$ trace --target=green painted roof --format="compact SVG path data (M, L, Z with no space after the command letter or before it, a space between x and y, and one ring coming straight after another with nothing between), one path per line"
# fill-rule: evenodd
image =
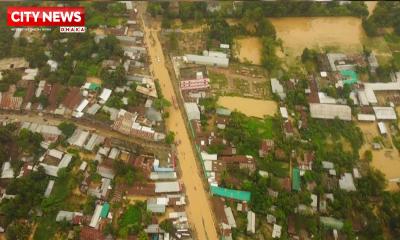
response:
M89 87L89 90L96 90L100 88L100 84L95 83L91 83Z
M298 168L294 168L292 172L292 189L296 191L300 191L301 190L301 186L300 171Z
M352 70L341 70L340 72L343 77L347 79L343 81L345 85L346 84L354 84L358 82L358 77L356 72Z
M215 186L211 186L211 191L213 195L217 195L223 197L229 198L242 201L246 201L249 202L251 197L251 193L250 192L237 190L229 189Z
M107 218L108 212L109 214L110 207L109 203L104 203L103 208L102 206L101 215L100 213L101 218Z

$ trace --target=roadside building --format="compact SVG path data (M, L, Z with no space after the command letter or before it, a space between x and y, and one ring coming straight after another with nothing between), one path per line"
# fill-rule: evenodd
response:
M166 209L166 207L168 204L168 198L162 197L160 198L151 198L147 199L147 211L154 213L165 213Z
M172 182L156 182L155 185L155 193L176 193L181 191L181 187L179 183L180 182L174 181Z
M184 103L185 108L189 121L194 120L200 120L200 112L199 108L197 104L193 102L188 102Z
M83 147L88 138L89 138L90 134L88 131L80 130L82 129L77 128L74 132L70 138L68 138L67 142L72 145L79 147Z
M95 133L93 133L83 148L89 151L93 151L95 147L103 143L105 139L106 138Z
M227 58L226 54L224 55L220 54L208 53L204 52L203 55L185 54L184 59L185 62L197 64L204 65L219 67L228 67L229 63L229 58Z

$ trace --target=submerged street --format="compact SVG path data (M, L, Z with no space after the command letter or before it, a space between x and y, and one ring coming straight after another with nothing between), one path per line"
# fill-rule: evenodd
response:
M188 200L187 212L189 218L189 222L193 228L197 239L209 239L211 240L218 239L218 237L214 222L212 206L209 200L207 191L204 187L202 180L201 171L196 163L195 153L192 148L190 138L186 128L184 119L179 108L169 107L169 118L166 119L166 125L168 130L175 132L175 140L180 143L177 146L179 163L182 173L181 179L185 187ZM152 64L150 68L154 75L154 79L159 79L163 94L168 101L173 102L173 96L176 100L179 96L175 94L172 81L167 70L161 44L157 36L158 30L151 29L147 26L144 26L145 34L145 40L147 44L150 57Z

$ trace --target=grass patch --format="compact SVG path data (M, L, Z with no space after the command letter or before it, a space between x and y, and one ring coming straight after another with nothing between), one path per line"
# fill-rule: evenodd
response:
M284 177L288 177L289 175L289 164L285 162L277 161L270 161L263 159L264 160L260 160L258 164L261 170L264 170L268 172L273 174L274 176L282 178Z
M249 118L249 120L245 123L245 127L252 136L258 135L262 137L260 138L264 138L271 139L273 136L273 120L270 118L266 118L260 121L260 120L253 118Z
M98 75L100 68L98 65L92 64L88 66L87 71L87 75L90 76L98 76Z
M224 74L213 72L210 71L208 75L211 83L213 85L218 85L220 88L223 87L227 86L228 81L227 80L226 76Z

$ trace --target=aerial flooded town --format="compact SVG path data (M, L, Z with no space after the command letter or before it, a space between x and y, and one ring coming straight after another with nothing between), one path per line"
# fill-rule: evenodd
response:
M71 239L90 240L132 239L145 240L321 239L336 240L358 239L363 240L400 239L400 6L400 2L344 1L62 1L12 1L0 3L0 239L21 240ZM62 14L73 13L69 19Z

